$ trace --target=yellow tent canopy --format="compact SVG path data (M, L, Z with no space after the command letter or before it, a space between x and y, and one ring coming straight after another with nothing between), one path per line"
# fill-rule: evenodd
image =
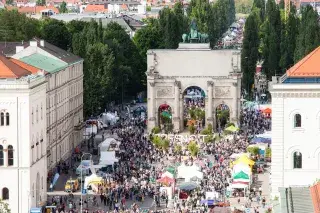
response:
M247 164L248 165L252 166L256 163L255 162L245 155L243 155L232 163L234 164L232 165L235 165L239 163Z

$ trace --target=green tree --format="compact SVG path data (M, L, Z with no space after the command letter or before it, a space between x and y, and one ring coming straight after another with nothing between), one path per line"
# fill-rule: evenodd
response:
M253 4L253 0L235 0L236 13L249 14L250 14Z
M11 211L9 207L9 204L5 202L3 202L0 198L0 213L11 213Z
M67 23L67 28L70 33L70 34L74 35L76 33L81 33L85 27L86 25L87 27L88 23L83 21L75 20L73 20Z
M135 44L139 50L141 56L142 56L145 60L147 56L146 54L148 49L157 49L161 47L162 45L162 36L160 32L158 20L152 19L145 27L141 29L136 32L134 37L133 40Z
M115 54L117 63L119 68L127 72L118 72L118 79L117 83L121 82L127 90L127 95L131 96L135 96L139 92L145 90L146 86L145 69L146 71L146 62L139 53L138 49L124 29L118 24L114 22L110 22L105 29L103 38L104 42L108 44L112 44L113 52L117 51L120 56L119 58L117 54Z
M57 19L47 19L43 22L41 32L41 37L48 42L65 50L69 50L67 49L71 47L71 35L68 30L64 22L56 20Z
M244 34L243 45L241 53L241 65L243 73L243 86L249 94L251 91L251 86L253 85L254 81L254 76L256 68L257 61L259 56L258 47L259 49L259 43L260 41L258 33L259 29L257 18L259 18L254 14L250 14L246 21L244 32Z
M264 0L254 0L253 5L254 8L258 8L259 10L260 19L263 23L265 16L266 1Z
M62 13L67 13L68 12L67 5L65 1L63 1L59 7L59 12Z
M173 11L169 8L163 8L159 13L159 23L160 31L162 35L163 39L163 46L167 49L175 49L179 46L178 45L181 40L181 36L179 30L179 21L177 17Z
M199 152L199 148L198 144L194 141L191 141L188 145L188 150L192 156L197 156Z
M7 5L12 5L13 4L13 0L7 0L5 1Z
M42 6L46 5L46 0L37 0L36 3L37 6Z
M281 54L280 56L281 33L281 24L280 11L278 6L274 0L268 0L266 7L266 16L265 21L263 24L262 42L263 42L262 54L263 62L262 66L263 70L266 75L268 80L271 80L271 77L277 74L280 74L280 62Z
M40 24L38 20L31 18L26 17L25 15L20 13L16 10L8 11L10 10L0 10L0 41L26 41L31 39L36 36L39 36L40 32Z
M92 45L90 44L88 45L86 59L85 57L86 68L84 74L84 107L86 115L95 115L100 112L103 108L105 103L104 95L108 94L110 87L110 76L113 69L114 63L114 57L111 50L108 46L101 43L97 43Z
M313 7L309 5L307 6L302 8L301 15L301 20L299 28L299 34L297 38L297 40L294 58L295 62L297 62L312 51L317 47L319 46L320 42L320 30L319 26L318 19L319 18L317 13L313 8Z
M289 68L294 65L294 52L296 48L296 41L299 33L298 29L299 25L299 20L296 14L295 6L291 6L290 15L289 13L288 19L284 21L282 25L281 40L281 47L280 45L281 51L281 57L280 62L281 72L283 73Z

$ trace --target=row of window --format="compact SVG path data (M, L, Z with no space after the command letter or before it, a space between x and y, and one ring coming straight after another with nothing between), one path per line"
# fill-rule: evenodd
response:
M38 124L39 118L39 114L38 105L36 108L36 113L35 118L36 116L36 121ZM43 118L43 110L42 103L40 109L40 115L42 121ZM34 108L32 108L32 113L31 114L32 120L32 124L34 124Z
M4 113L5 112L1 112L0 115L0 126L6 126L4 125L9 126L10 124L10 116L8 112Z
M12 145L9 145L7 150L8 154L8 155L7 159L4 158L4 149L2 145L0 145L0 166L3 166L6 160L7 162L8 166L13 166L14 164L14 150Z

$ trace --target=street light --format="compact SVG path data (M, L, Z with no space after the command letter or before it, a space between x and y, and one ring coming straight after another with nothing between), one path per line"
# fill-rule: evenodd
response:
M83 186L82 187L83 180L83 175L82 164L81 166L81 201L80 212L82 213L83 211L83 192L82 194ZM92 162L92 154L88 153L83 153L82 157L81 155L81 160L80 165L82 162L82 158L86 155L90 155L90 159Z

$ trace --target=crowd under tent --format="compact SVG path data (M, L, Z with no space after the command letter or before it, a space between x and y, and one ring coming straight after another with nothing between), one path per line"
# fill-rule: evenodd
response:
M181 178L185 179L186 182L190 181L192 178L196 177L201 180L203 179L203 174L204 173L200 172L200 168L197 166L188 166L182 165L180 166L179 166L177 170L178 170L177 178Z

